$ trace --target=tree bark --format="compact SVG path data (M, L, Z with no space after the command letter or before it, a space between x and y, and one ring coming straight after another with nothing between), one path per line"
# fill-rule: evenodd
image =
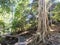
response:
M48 18L46 6L46 1L44 0L38 0L38 28L37 32L40 36L40 40L41 38L44 43L46 42L45 39L48 34L49 26L48 22Z

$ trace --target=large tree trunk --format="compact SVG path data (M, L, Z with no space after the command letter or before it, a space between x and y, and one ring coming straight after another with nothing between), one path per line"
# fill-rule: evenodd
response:
M40 40L41 38L44 43L46 42L45 39L48 33L49 27L48 21L48 17L47 13L46 4L45 0L39 0L38 3L38 28L37 32L40 36Z

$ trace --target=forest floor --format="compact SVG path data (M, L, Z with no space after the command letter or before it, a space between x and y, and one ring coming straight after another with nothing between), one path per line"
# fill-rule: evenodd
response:
M49 40L48 38L49 44L47 45L60 45L60 24L54 25L53 23L52 26L51 25L50 30L51 34L49 36ZM25 35L23 35L26 39L28 36L28 38L32 36L29 34L35 32L34 31L30 32L27 36L26 34L26 38ZM30 35L30 36L29 37L29 35ZM5 45L5 44L4 43L4 45Z
M51 35L50 35L49 39L48 39L51 44L49 45L60 45L60 24L56 24L58 25L52 25L51 28L50 32L51 30Z

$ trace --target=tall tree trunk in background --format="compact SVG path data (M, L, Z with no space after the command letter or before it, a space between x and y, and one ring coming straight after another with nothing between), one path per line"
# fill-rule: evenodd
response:
M40 36L40 40L41 38L42 40L45 44L45 39L48 33L48 29L49 25L48 22L48 18L46 6L46 1L44 0L38 0L38 28L37 32Z

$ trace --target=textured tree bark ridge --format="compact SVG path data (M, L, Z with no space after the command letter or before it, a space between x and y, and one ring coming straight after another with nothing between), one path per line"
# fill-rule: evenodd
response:
M46 0L39 0L38 3L38 18L39 16L38 21L38 30L37 30L40 34L40 39L42 39L43 43L46 43L45 38L47 37L49 30L48 32L49 28L48 18L46 5Z

